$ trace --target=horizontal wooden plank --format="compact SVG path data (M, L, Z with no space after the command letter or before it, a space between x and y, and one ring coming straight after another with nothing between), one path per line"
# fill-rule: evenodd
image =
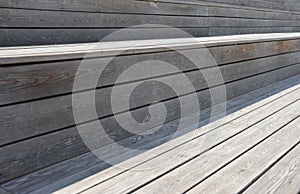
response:
M299 178L300 173L299 164L300 160L299 156L300 150L300 145L293 149L283 158L277 163L246 190L245 193L263 192L286 193L284 192L291 193L299 193L300 189L299 187L300 177Z
M3 184L3 187L13 193L18 192L31 192L35 191L43 193L56 191L83 179L95 174L99 171L104 170L102 169L108 165L102 163L91 153L85 154L42 170L11 181ZM240 96L227 102L227 112L228 116L226 118L225 123L228 123L252 111L286 95L298 88L297 83L299 83L299 75L298 78L294 77L249 93L246 95ZM172 141L172 146L168 143L150 152L152 153L141 157L143 159L139 162L144 162L153 156L157 156L166 151L171 147L173 147L177 146L179 142L183 142L189 139L191 137L186 135L178 141ZM223 122L216 121L213 126L216 128L224 124ZM243 107L243 111L235 111L242 109ZM149 145L145 145L146 148Z
M113 28L105 29L101 28L95 29L94 28L88 29L37 29L23 29L7 28L7 29L1 27L0 32L2 35L0 41L0 46L16 46L21 45L25 46L55 44L87 43L90 42L98 42L107 36L116 31L120 30L120 28ZM133 29L127 29L129 35L125 35L121 37L116 37L116 41L117 40L123 41L124 39L129 40L143 40L154 39L177 38L184 38L187 36L180 34L176 31L165 28L142 28L138 29L131 28ZM209 29L206 27L201 27L197 28L179 28L186 32L195 37L199 37L208 36Z
M248 152L222 169L217 173L213 175L193 189L189 193L214 192L216 193L231 192L238 192L243 190L247 185L268 168L284 155L289 152L289 150L299 143L300 129L299 131L300 123L300 119L298 118L282 129L277 133L273 135L265 141L252 149ZM281 119L285 119L284 117Z
M32 8L44 10L70 11L93 12L123 13L140 14L138 13L147 14L179 15L200 16L219 16L238 17L261 18L284 19L298 19L300 14L266 9L254 9L250 7L233 5L229 6L225 4L220 4L205 2L197 2L197 3L188 1L182 2L159 1L155 2L136 1L133 3L127 0L119 1L121 0L115 0L108 2L103 0L97 1L69 0L64 1L63 3L59 1L43 1L37 0L28 2L23 0L19 1L11 0L0 2L0 7L26 9L32 9Z
M271 27L261 28L253 27L255 28L239 27L235 28L231 27L213 27L209 28L209 35L212 36L228 35L237 34L249 34L267 33L265 34L272 33L285 33L290 32L299 31L300 28L298 27L291 27L280 26L276 27Z
M189 38L177 39L154 40L140 41L103 42L99 43L56 45L46 46L37 46L0 48L1 65L16 64L30 62L45 61L69 59L76 59L85 57L87 53L91 53L94 56L102 57L107 56L113 56L117 53L130 54L136 54L154 52L166 51L166 50L170 51L170 48L179 50L186 49L191 49L207 47L233 45L251 43L257 43L268 44L268 42L274 42L274 48L264 52L273 52L276 48L281 54L283 50L292 51L289 49L297 50L298 46L299 33L289 33L285 34L279 33L277 34L265 34L243 35L239 35L215 37Z
M180 16L162 16L158 15L154 17L153 15L143 15L121 14L100 13L68 12L60 12L59 14L55 11L28 10L16 9L0 8L0 17L2 18L1 27L35 27L39 28L43 27L64 28L68 28L100 27L104 28L119 27L123 28L132 26L136 25L151 24L158 24L171 26L176 27L207 27L208 25L207 17L192 17L188 16L184 17ZM9 19L7 18L9 15Z
M76 128L73 127L28 140L6 146L0 148L4 152L0 152L6 156L1 169L1 174L3 174L2 182L37 170L56 163L81 154L88 151L81 139ZM242 95L255 89L256 88L248 88L246 83L255 85L257 89L292 76L299 67L295 68L295 69L288 71L287 70L270 72L267 75L263 74L243 80L244 83L240 83L241 81L231 83L226 86L229 99ZM33 125L28 128L23 126L20 130L16 131L16 134L37 133L41 133L42 127L45 129L52 130L56 127L52 126L62 121L69 122L74 119L62 116L55 118L55 122L50 122L50 119L57 115L56 113L48 115L43 113L44 122L43 120L38 121L34 120L30 121L27 119L26 123L30 123ZM124 139L130 136L127 131L118 128L112 120L112 116L102 120L102 122L108 123L110 127L106 133L117 141ZM92 122L78 126L81 129L92 131L99 129L95 127L96 122ZM96 138L97 147L102 147L110 143L112 141L103 137L103 139ZM205 91L198 93L199 99L208 99L209 92L205 90ZM170 130L161 130L165 132L158 135L167 136L170 132ZM56 104L49 103L49 110L55 110L54 104ZM20 155L12 155L10 159L6 153L20 153ZM138 111L132 111L132 114L140 115ZM174 114L174 118L170 117L170 120L178 118L178 115ZM14 163L11 167L11 160L15 161L17 160L20 162ZM35 130L32 129L36 126L41 126ZM175 106L172 111L178 111ZM192 102L189 106L195 106ZM53 125L49 128L49 124ZM15 122L20 121L15 119ZM190 108L187 105L186 108ZM130 142L136 142L136 140Z
M299 40L299 33L277 33L273 34L268 34L238 35L214 37L191 38L173 39L156 40L138 41L121 41L96 43L60 45L42 46L15 47L7 48L0 48L0 64L3 65L24 63L29 62L48 61L68 59L75 59L84 58L88 53L96 57L113 56L120 53L127 54L136 54L153 52L170 51L170 48L179 50L188 49L203 48L203 46L207 48L211 47L231 45L251 43L260 43L264 44L267 42L274 42L274 48L269 50L263 51L273 53L275 49L282 53L286 50L289 51L293 50L294 51L298 50L299 41L294 41L295 39ZM280 41L277 43L274 41Z
M233 27L231 28L238 27L277 27L275 26L284 27L299 27L300 22L296 22L292 20L274 20L264 19L238 18L213 17L209 17L209 27Z
M18 1L14 0L9 0L0 2L0 7L8 8L35 9L45 10L68 11L93 12L116 13L144 14L150 14L171 15L208 16L208 7L203 5L194 6L187 4L182 4L164 3L162 2L158 4L152 3L145 1L116 0L112 0L108 2L104 0L91 0L87 1L81 0L66 0L62 2L58 0L48 0L44 1L38 0L28 1L22 0Z
M208 2L226 5L231 6L242 5L246 7L250 7L254 9L257 8L262 8L266 9L275 10L292 11L299 12L299 7L295 6L291 6L290 4L286 3L277 3L268 1L260 0L259 1L255 0L207 0L206 3ZM181 0L160 0L158 1L171 2L175 2L179 3L183 1ZM196 0L190 0L191 3L197 4L200 2Z
M144 15L100 13L67 12L59 12L59 14L55 11L33 10L0 8L0 15L2 19L1 27L5 27L32 28L37 27L69 28L100 27L104 28L119 27L121 28L145 24L157 24L166 25L174 27L211 27L220 26L243 27L265 27L280 26L285 27L300 26L299 20L284 20L268 19L246 18L241 18L209 17L176 16L160 15ZM10 19L6 19L9 14Z
M276 11L272 10L264 9L252 9L246 6L244 7L225 6L223 7L222 7L213 6L209 7L209 16L216 16L233 17L240 18L238 17L251 18L267 19L269 18L282 20L285 19L295 19L299 17L299 13L285 12Z
M20 45L25 46L39 45L60 44L89 43L96 42L101 40L110 34L120 29L121 28L99 29L29 29L1 28L0 32L2 35L0 41L0 46L16 46ZM215 27L207 28L209 27L189 28L178 28L184 31L195 37L214 36L238 34L276 33L288 32L292 32L299 31L300 27L286 27L252 27L251 28L245 27ZM134 40L176 38L184 38L186 35L179 34L169 29L164 28L146 29L148 28L140 29L135 29L133 28L127 31L130 35L125 35L115 40L123 41L124 39L129 40ZM155 35L152 33L155 32Z

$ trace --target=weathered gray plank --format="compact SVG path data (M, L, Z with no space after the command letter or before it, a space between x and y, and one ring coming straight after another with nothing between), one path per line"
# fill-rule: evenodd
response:
M134 26L134 25L151 24L158 24L171 26L176 27L208 27L207 17L192 17L188 16L184 17L175 16L145 15L119 14L102 13L66 12L60 12L58 15L56 11L31 10L0 8L0 17L2 18L1 27L39 27L37 28L45 27L64 28L68 28L101 27L106 28L115 27L121 27L119 28Z
M120 27L120 28L144 24L157 24L166 25L174 27L212 27L219 26L242 27L265 27L280 26L285 27L300 26L300 20L285 20L267 19L245 18L200 17L202 16L197 17L185 16L183 17L163 15L137 15L127 14L93 13L71 12L60 12L58 15L56 11L33 10L0 8L0 15L3 19L0 27L17 27L21 28L28 27L53 27L65 28L70 27L74 28L93 27ZM10 19L6 19L9 14Z
M286 32L284 33L290 32L299 31L299 27L288 27L282 26L280 27L271 27L261 28L253 27L255 28L239 27L234 28L232 27L213 27L209 28L209 35L212 36L228 35L237 34L252 34L267 33L281 33Z
M246 115L239 120L239 119L233 122L218 129L216 129L222 131L218 138L213 140L214 141L213 145L202 144L205 138L203 137L198 138L189 142L187 146L181 146L174 149L166 153L146 162L143 164L137 167L125 172L102 183L99 180L101 172L97 176L91 177L92 182L94 178L98 178L100 184L96 185L83 193L89 193L102 192L100 193L130 192L148 182L155 179L166 172L188 160L193 157L205 151L210 150L211 146L221 142L234 135L246 129L250 131L254 130L259 124L252 127L251 126L262 119L266 118L265 114L270 115L267 110L268 105L261 110L255 111ZM297 116L297 106L295 105L289 113L292 119ZM269 125L275 121L269 117L266 121L267 124L265 126ZM280 111L276 113L278 118L283 113ZM294 96L294 99L291 94L290 98L293 98L292 102L299 97ZM113 184L113 182L117 182L119 184ZM287 111L287 108L281 111ZM105 175L103 170L102 176ZM283 121L283 123L289 122L287 121ZM283 124L279 123L279 127ZM164 165L158 165L162 163ZM290 103L283 106L284 107Z
M259 19L246 18L248 19L240 18L236 18L214 17L210 17L209 20L209 27L233 27L231 28L238 27L277 27L275 26L284 27L290 27L297 26L299 27L300 22L292 21L294 20L278 20L262 19L257 20Z
M35 45L58 44L84 43L91 42L97 42L101 40L110 34L121 29L117 28L102 29L104 28L96 29L93 28L89 29L39 29L37 28L33 29L29 29L1 28L0 31L1 35L0 44L2 46L11 46L26 45L30 46ZM141 29L131 29L127 31L131 33L130 37L125 35L120 38L120 40L140 40L174 38L184 38L184 36L180 36L178 33L174 33L174 31L163 28L159 29L160 28L151 29L147 28ZM208 36L208 31L209 31L207 27L201 27L197 28L179 28L186 32L195 37L199 37ZM153 31L156 31L154 36ZM132 36L135 34L137 36Z
M162 2L158 3L158 4L145 1L116 0L107 1L105 0L90 0L86 1L82 0L65 0L62 2L58 0L48 0L44 1L38 0L29 1L23 0L10 0L6 1L0 1L0 7L13 8L32 9L32 8L44 10L69 11L94 12L117 13L145 14L152 14L175 15L181 15L208 16L208 7L204 5L198 5L197 7L187 4L189 3L181 4L164 3Z
M299 47L299 41L294 39L299 39L299 33L289 33L283 34L282 33L272 34L237 35L230 36L193 38L173 39L158 40L136 41L106 42L101 42L101 44L95 44L91 43L85 44L41 46L24 47L0 48L0 65L16 64L30 62L35 62L56 60L84 58L87 53L91 53L96 57L112 56L121 52L124 54L137 54L153 52L170 51L169 47L180 50L202 48L204 46L208 48L212 47L251 43L257 43L270 45L267 42L273 42L273 47L264 50L263 53L275 53L284 53L284 51L296 51ZM252 56L255 53L249 52ZM229 54L228 57L232 57Z
M164 2L163 0L158 2L153 2L137 1L133 2L126 0L121 1L119 0L115 0L108 2L103 0L99 1L68 0L63 2L57 1L42 1L38 0L32 1L21 1L9 0L0 2L0 7L17 8L30 9L34 7L36 9L42 9L62 11L106 12L118 13L141 13L145 14L184 15L203 16L208 15L207 9L209 9L209 15L214 16L241 17L245 17L285 19L295 19L300 17L297 14L288 12L282 12L274 10L262 9L254 9L250 7L233 5L229 6L225 4L217 4L205 2L201 2L195 3L187 1L182 1L175 4L169 1Z
M285 19L295 19L299 18L299 14L288 12L283 12L266 9L251 9L250 7L246 7L224 6L220 7L216 6L210 6L209 9L209 16L218 16L233 17L240 18L238 17L253 18L266 19L268 18L284 20Z
M217 173L213 175L193 189L189 193L213 192L215 193L234 192L238 192L242 190L253 180L273 164L281 157L289 151L295 145L299 144L300 129L300 119L298 118L286 126L277 133L273 135L265 141L252 149L222 169ZM281 118L285 120L285 117Z
M269 170L263 175L253 184L244 192L247 193L253 193L257 192L266 193L299 193L300 189L299 185L300 181L300 167L299 169L300 161L300 155L299 157L300 149L299 145L295 148Z
M31 192L35 190L39 192L44 193L56 191L94 174L107 166L106 164L102 165L100 161L91 153L85 154L53 166L11 181L4 184L2 186L13 193L20 192ZM299 76L298 76L280 82L249 93L246 95L240 96L227 102L227 113L228 115L225 122L228 123L250 112L284 96L296 89L300 87L295 85L300 82ZM171 146L160 146L154 154L159 155ZM225 123L223 122L215 122L218 124L214 124L214 129ZM147 157L143 157L144 161L148 160L152 154L148 154ZM181 141L174 141L173 148ZM241 111L236 113L236 111L245 108ZM183 138L182 141L189 138ZM145 148L148 147L146 143Z

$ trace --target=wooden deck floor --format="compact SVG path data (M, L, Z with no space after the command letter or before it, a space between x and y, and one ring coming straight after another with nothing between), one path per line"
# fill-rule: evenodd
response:
M121 193L126 192L149 193L233 193L245 191L249 193L258 193L270 191L293 193L299 192L300 186L300 107L300 84L289 89L226 117L226 124L213 129L223 131L213 145L203 146L204 136L200 136L209 128L203 127L196 133L200 135L185 143L185 139L190 139L191 133L184 136L161 147L174 147L166 152L162 153L163 148L152 150L148 154L155 154L156 157L126 171L109 178L117 169L108 169L59 192L69 193L80 187L84 193ZM136 161L145 156L138 156L130 162ZM172 158L180 153L180 157ZM187 151L186 148L185 144L189 144ZM156 165L160 163L164 165Z
M300 84L293 84L300 81L298 76L292 80L281 83L287 85L285 89L231 114L227 116L222 122L218 120L199 129L195 132L188 133L180 137L123 162L124 166L132 166L127 169L112 167L106 169L56 191L55 193L237 193L241 192L250 193L266 193L270 192L281 193L298 193L300 189L300 90ZM40 185L31 193L45 193L52 190L56 185L72 178L67 177L51 184ZM30 175L3 185L7 189L15 187L23 181L24 188L24 179L29 180ZM212 141L208 141L211 133Z

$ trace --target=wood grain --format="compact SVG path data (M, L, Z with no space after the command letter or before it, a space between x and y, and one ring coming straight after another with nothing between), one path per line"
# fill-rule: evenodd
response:
M299 131L300 124L300 120L298 118L283 128L277 133L273 135L265 141L252 149L248 152L243 155L239 158L228 165L217 173L213 175L193 189L188 193L211 192L219 193L228 192L239 192L245 187L261 173L269 167L274 163L282 156L288 152L292 148L299 143L300 129ZM285 116L280 119L285 119Z
M54 192L80 180L88 177L100 171L103 167L102 163L91 153L81 155L72 159L62 162L45 169L29 174L17 179L7 182L2 186L13 193L18 192L31 192L36 191L41 193L50 192ZM299 83L299 78L295 77L263 88L238 97L227 102L227 112L228 116L226 118L225 123L228 123L251 112L263 106L288 94L298 88L297 83ZM173 143L169 143L160 146L156 149L148 153L142 156L141 162L144 162L154 156L159 155L172 147L178 146L180 142L186 142L190 137L188 134ZM216 121L213 127L217 128L224 124L223 122ZM74 185L67 189L73 188L73 192L76 186ZM149 146L148 142L145 147ZM242 109L242 111L236 111ZM137 165L141 163L136 163Z
M194 159L188 163L179 167L161 178L138 190L137 193L177 193L175 192L182 193L202 181L207 177L208 177L216 171L243 153L250 148L266 138L273 133L300 115L300 111L297 110L297 106L299 106L300 102L298 101L279 112L273 115L269 118L260 122L253 127L211 150ZM191 171L191 169L199 169L197 170ZM235 124L234 120L231 124ZM223 180L221 178L217 180Z
M8 143L41 134L57 130L62 128L71 127L75 124L73 116L72 101L72 95L67 95L41 100L3 107L0 108L1 121L3 128L1 128L2 137L0 137L2 145ZM227 99L231 99L259 88L287 78L296 75L300 73L299 64L250 77L226 84L226 91ZM179 117L178 111L182 108L174 105L178 99L171 99L170 93L160 92L158 97L155 90L162 91L165 89L154 84L147 92L141 92L136 94L135 99L137 99L132 106L138 108L131 113L135 115L137 120L144 120L147 116L146 112L150 103L154 100L170 99L163 103L170 107L170 114L165 121L170 121ZM101 118L108 115L109 117L101 119L109 126L110 133L115 133L120 128L114 121L115 116L109 116L112 112L110 105L110 92L111 88L107 88L97 90L96 97L96 107L98 111L98 117ZM77 124L98 119L90 112L91 102L78 103L78 108L86 112L81 119L77 120ZM205 108L211 105L211 97L208 89L197 92L197 94L201 108ZM198 73L197 71L193 77L197 89L205 89L205 83ZM176 76L170 76L156 79L162 81L165 79L176 80ZM128 111L124 109L120 109L113 114L123 113L116 117L121 117L126 114L121 111ZM187 111L194 106L194 101L184 107ZM229 79L236 71L232 71L228 77L224 73L224 80ZM91 92L85 92L74 95L79 96L89 95ZM188 99L192 95L188 94L180 98ZM120 92L128 87L120 85ZM117 139L121 138L126 134L120 133ZM236 75L242 78L246 75ZM122 99L119 99L118 103L122 103ZM178 82L179 86L185 83ZM220 98L215 101L220 102ZM146 108L142 105L147 105Z
M96 42L103 38L107 35L121 28L142 24L161 24L181 28L196 37L234 34L280 32L295 32L299 31L299 6L292 6L284 4L264 1L263 3L250 0L234 2L220 1L201 2L197 1L177 1L163 0L152 2L143 1L115 0L108 2L103 0L99 1L91 0L86 1L80 0L67 0L63 2L57 1L44 1L36 0L28 2L22 1L9 0L0 2L0 7L2 20L1 25L1 34L0 45L5 46L78 43L89 42ZM143 29L138 33L133 30L136 36L121 37L126 40L139 39L153 39L153 35L149 29ZM178 34L174 34L168 37L167 32L163 33L157 33L156 38L179 38ZM224 32L221 28L225 28Z
M88 190L83 193L105 192L109 193L120 192L130 192L137 188L144 185L169 171L174 168L179 166L190 159L205 151L210 150L212 146L219 143L236 134L237 134L245 129L252 131L260 125L251 126L262 119L266 118L268 107L276 108L274 104L269 104L261 109L248 114L241 118L234 121L227 125L218 129L222 131L218 138L214 140L212 144L205 143L205 137L201 137L194 140L190 142L185 147L184 145L176 148L165 154L159 156L151 160L116 177L110 179L100 184L96 185ZM291 114L291 118L298 116L295 112L297 108L296 103L293 109L292 107L289 114ZM274 122L271 117L266 120L266 126ZM298 98L296 94L300 91L295 92L295 96L288 99L293 101ZM289 119L284 120L282 119L283 122L289 122ZM282 112L277 114L278 117L283 114ZM113 182L118 182L118 185L114 185ZM163 161L163 165L158 165ZM278 101L277 105L281 106ZM175 179L168 179L169 181Z
M300 181L300 160L299 156L300 150L300 145L293 149L283 158L277 163L268 171L263 175L253 184L244 192L247 193L260 192L269 193L299 193L300 189L299 185Z

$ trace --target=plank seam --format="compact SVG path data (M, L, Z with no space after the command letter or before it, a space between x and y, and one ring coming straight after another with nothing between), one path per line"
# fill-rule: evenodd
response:
M242 194L243 193L253 184L257 181L266 173L271 169L287 155L295 148L300 145L300 141L297 142L297 143L286 152L280 157L276 160L267 168L259 174L247 185L240 191L239 190L238 194Z

